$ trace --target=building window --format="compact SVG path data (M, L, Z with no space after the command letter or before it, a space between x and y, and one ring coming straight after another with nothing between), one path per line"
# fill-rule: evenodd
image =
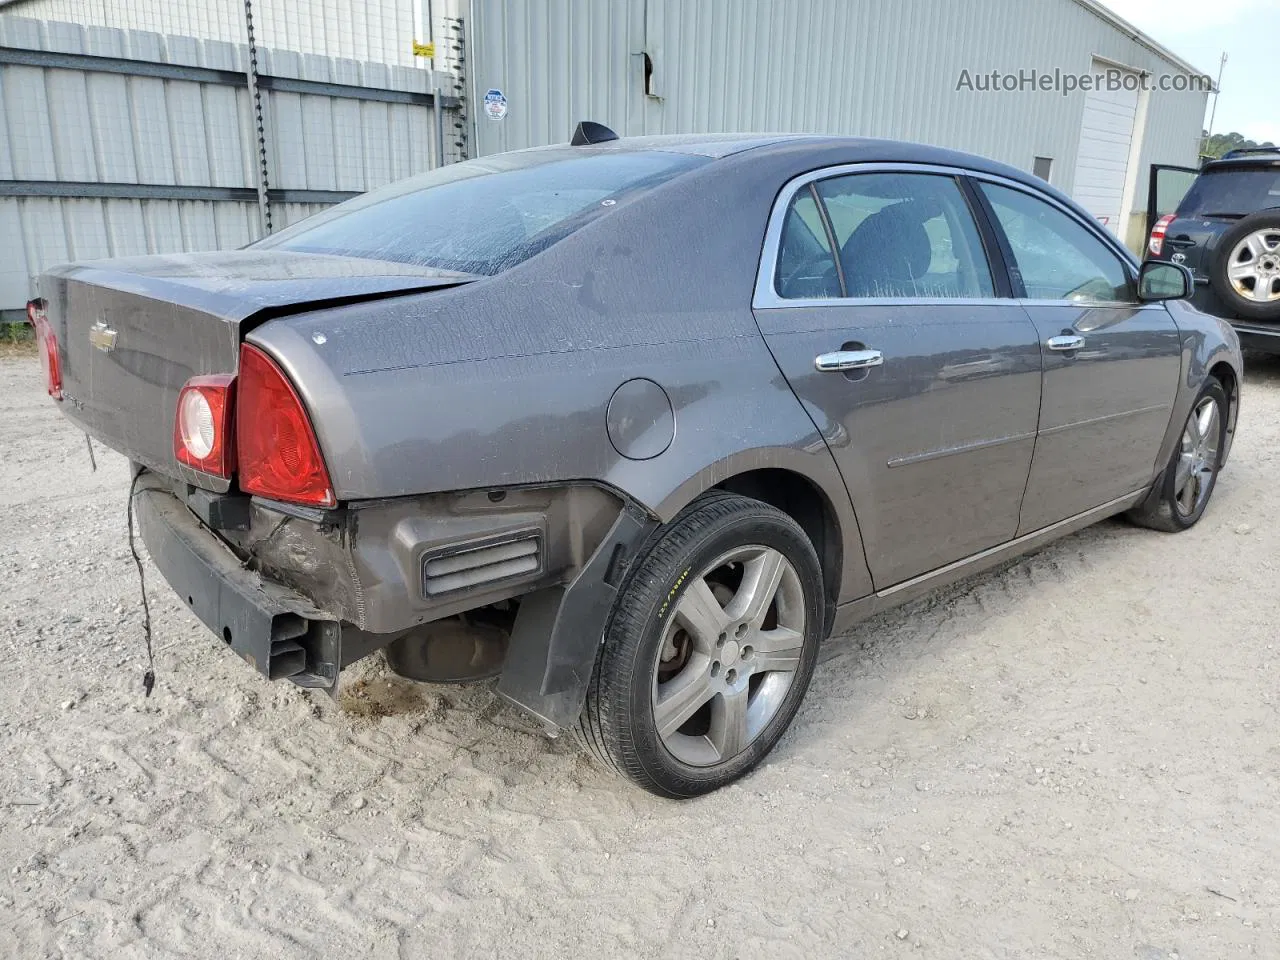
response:
M1048 157L1042 157L1038 156L1034 158L1033 171L1034 175L1047 182L1051 182L1053 159Z

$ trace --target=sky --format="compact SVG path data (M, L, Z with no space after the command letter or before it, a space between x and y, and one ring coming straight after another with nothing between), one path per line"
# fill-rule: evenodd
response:
M1275 84L1276 64L1280 57L1280 0L1100 0L1107 7L1201 71L1216 77L1222 52L1228 54L1213 131L1218 134L1235 130L1254 140L1280 143L1280 101Z

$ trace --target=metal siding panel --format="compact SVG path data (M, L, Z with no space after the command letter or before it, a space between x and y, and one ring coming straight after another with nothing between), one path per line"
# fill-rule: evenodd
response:
M10 143L11 112L4 108L0 113L0 179L16 179L13 164L13 149ZM0 106L5 106L7 99L5 90L7 73L0 69Z
M1170 69L1168 62L1071 0L979 0L971 4L940 4L931 0L807 0L802 4L780 0L614 0L541 0L513 6L501 0L475 0L471 31L474 96L493 86L503 89L512 104L506 121L486 121L475 102L476 149L483 154L564 140L564 106L570 107L569 125L584 117L603 121L622 133L697 132L727 130L797 130L914 139L984 154L1029 170L1036 155L1054 157L1056 183L1071 188L1084 94L972 93L953 89L961 70L1014 72L1028 65L1028 50L1040 69L1084 72L1095 54L1159 73ZM1173 94L1153 94L1143 161L1192 162L1200 123L1194 109L1165 105ZM653 56L661 101L643 97L640 67L628 70L634 54L646 50ZM1155 127L1171 121L1179 133Z
M13 173L18 179L33 179L50 180L58 178L53 149L48 97L42 68L5 67L4 104L8 127Z
M37 275L52 266L69 260L69 244L59 200L48 198L31 198L18 201L28 265L32 275Z
M242 248L257 237L252 224L257 222L257 206L252 204L236 203L214 203L211 208L216 235L216 247L221 250Z
M85 74L75 71L54 69L45 71L51 121L52 141L58 180L97 180L97 167L94 156Z
M206 124L201 84L178 81L166 81L167 118L176 182L182 184L206 184L210 182L210 165L205 134Z
M335 189L360 191L366 189L366 181L363 166L364 130L362 124L361 103L349 100L332 100L333 127L340 134L332 140L335 185Z
M218 243L211 202L203 201L177 201L182 241L182 250L190 252L217 249Z
M207 157L209 184L217 186L239 187L254 186L256 182L252 177L246 178L244 155L256 151L256 140L243 141L238 102L238 90L231 88L203 84L204 129L202 134Z
M388 115L388 136L390 148L391 176L393 181L409 176L413 171L411 149L412 134L409 122L409 112L414 108L399 104L390 104Z
M124 134L132 125L128 94L128 77L98 73L92 73L85 76L89 108L89 129L97 163L97 179L107 182L138 183L138 173L133 140Z
M300 104L304 150L306 187L313 189L336 189L335 159L333 146L336 138L331 107L331 97L303 96Z
M142 211L142 201L110 199L104 201L107 236L111 256L136 256L148 253L147 237Z
M168 119L168 108L165 95L165 81L153 78L129 77L128 90L132 122L130 127L140 183L171 184L175 182L174 164Z
M306 145L303 130L300 95L272 91L266 96L270 101L270 131L269 140L272 150L271 170L273 177L271 186L283 188L304 188L306 178L305 155Z
M178 201L143 201L141 205L146 236L147 253L160 253L179 252L184 251L182 227L178 211Z
M107 226L105 220L104 201L91 199L66 199L61 201L66 224L69 245L67 253L68 258L75 260L100 259L111 255Z
M361 114L361 131L364 148L363 155L364 189L372 189L389 183L392 178L391 149L389 137L390 122L389 118L390 104L374 102L361 102L359 106Z
M18 309L32 294L31 284L34 272L28 265L27 248L23 233L23 226L20 210L21 201L13 198L0 199L0 236L15 242L5 242L5 256L0 257L0 309Z

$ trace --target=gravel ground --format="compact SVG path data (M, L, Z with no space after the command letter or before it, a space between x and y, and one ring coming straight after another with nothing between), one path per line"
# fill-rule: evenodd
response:
M995 572L871 621L827 646L804 708L767 765L738 785L694 803L661 802L601 773L568 742L548 740L486 688L423 687L395 679L374 659L345 679L339 703L260 679L205 631L149 567L157 641L157 691L143 700L141 609L124 533L125 462L102 448L91 474L84 442L43 395L36 361L0 359L0 484L10 503L0 516L0 877L0 955L16 957L414 957L564 956L1133 958L1280 957L1280 745L1276 514L1280 514L1280 362L1253 363L1234 458L1201 525L1175 537L1106 522Z

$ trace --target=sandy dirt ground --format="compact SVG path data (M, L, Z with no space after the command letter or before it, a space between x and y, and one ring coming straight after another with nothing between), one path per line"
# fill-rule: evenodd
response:
M431 688L397 680L376 659L345 677L339 703L260 679L201 627L150 567L157 642L157 691L143 700L141 610L125 537L126 464L103 449L91 474L83 437L64 423L42 392L38 364L29 358L0 362L0 837L0 957L663 957L1205 958L1280 957L1280 592L1276 589L1280 541L1280 362L1253 362L1234 456L1202 524L1175 537L1109 521L990 574L876 619L829 643L797 722L764 767L738 785L693 803L662 802L602 773L567 740L551 741L486 688Z

